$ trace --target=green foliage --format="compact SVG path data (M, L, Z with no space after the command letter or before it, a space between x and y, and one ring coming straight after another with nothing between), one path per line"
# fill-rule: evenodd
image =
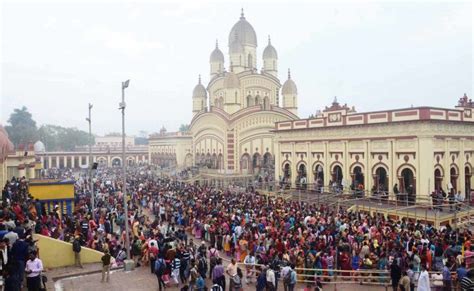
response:
M42 125L38 131L39 135L39 139L44 143L47 150L50 151L70 151L74 150L75 146L84 146L89 144L89 135L87 132L80 130L76 128L67 128L55 125ZM92 137L92 144L94 144L94 137Z
M5 126L10 139L16 147L20 144L32 143L37 140L37 129L36 122L32 119L32 115L24 105L21 109L14 109L14 112L10 116L8 122L10 125Z
M187 124L181 124L180 128L179 129L180 132L185 132L189 131L189 125Z

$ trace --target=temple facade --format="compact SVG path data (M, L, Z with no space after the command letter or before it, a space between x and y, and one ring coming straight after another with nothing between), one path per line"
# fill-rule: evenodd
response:
M395 186L402 193L411 193L413 200L419 197L426 197L435 190L448 192L452 189L463 194L468 198L474 183L472 174L474 153L474 103L464 95L453 109L425 107L419 107L361 113L357 113L354 108L339 104L336 100L313 118L281 122L276 123L275 133L275 147L278 153L276 160L277 175L294 187L298 185L302 180L306 181L306 186L318 188L323 186L340 185L347 187L356 187L367 190L392 192Z

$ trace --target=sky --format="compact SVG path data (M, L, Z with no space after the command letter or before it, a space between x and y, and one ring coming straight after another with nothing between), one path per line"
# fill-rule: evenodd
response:
M138 135L141 130L152 134L164 126L170 131L177 130L181 124L188 124L192 117L192 92L200 73L205 84L209 81L209 58L217 39L228 63L228 33L239 18L241 8L258 35L257 68L262 68L261 56L269 34L279 56L279 76L282 83L286 80L288 67L298 88L299 117L305 118L330 104L334 97L361 112L418 106L453 107L464 93L473 96L473 5L471 1L398 1L394 2L380 1L196 1L34 1L0 1L1 22L0 27L0 124L5 124L14 108L26 106L38 124L54 124L88 130L86 119L89 103L93 104L92 116L93 132L100 135L110 132L121 132L121 115L118 107L121 97L121 82L130 79L130 85L126 92L126 134Z

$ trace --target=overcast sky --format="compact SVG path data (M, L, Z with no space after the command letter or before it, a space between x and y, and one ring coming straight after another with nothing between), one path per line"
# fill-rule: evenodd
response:
M170 132L192 119L192 92L200 73L205 83L209 80L209 57L218 38L228 64L227 38L231 28L239 18L241 6L258 36L258 69L262 66L261 56L269 34L279 56L279 75L283 84L288 67L298 87L299 115L304 118L327 105L337 96L340 102L355 106L357 111L371 111L423 105L452 108L464 93L473 96L473 49L472 38L473 8L471 2L396 2L374 1L363 3L356 2L238 1L220 1L208 2L192 0L163 2L153 1L68 1L42 2L1 1L1 74L0 123L5 124L14 107L27 106L37 122L77 127L86 130L87 102L93 103L93 131L99 134L121 131L121 115L117 109L121 96L121 81L131 79L126 95L127 133L136 135L139 131L156 132L164 125Z

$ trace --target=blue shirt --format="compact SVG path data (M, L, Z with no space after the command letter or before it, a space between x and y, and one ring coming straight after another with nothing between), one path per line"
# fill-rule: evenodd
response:
M456 272L457 273L458 281L461 281L463 278L467 276L467 272L466 268L463 267L459 267Z

